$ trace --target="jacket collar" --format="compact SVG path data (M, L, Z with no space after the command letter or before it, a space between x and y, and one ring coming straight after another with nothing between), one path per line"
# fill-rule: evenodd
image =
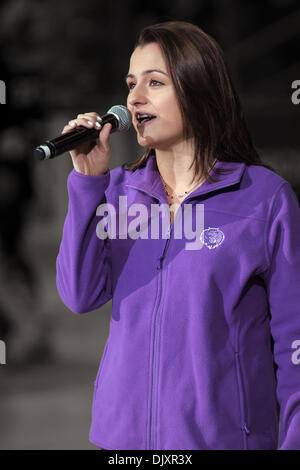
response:
M160 200L166 201L166 196L163 184L157 167L155 151L152 151L147 159L145 167L138 169L135 171L130 173L126 186L131 187L144 192ZM220 181L213 183L209 183L206 181L198 188L197 188L184 199L186 200L192 197L198 196L239 183L245 170L246 164L243 162L232 162L218 161L215 165L215 169L220 168L224 169L235 168L232 172L219 175L215 175ZM209 174L214 175L214 169Z

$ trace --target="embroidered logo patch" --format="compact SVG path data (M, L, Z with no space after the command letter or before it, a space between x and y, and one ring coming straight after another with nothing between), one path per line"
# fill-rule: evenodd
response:
M200 237L201 242L210 249L214 249L222 244L225 238L225 236L223 232L218 228L214 227L209 227L209 228L202 231Z

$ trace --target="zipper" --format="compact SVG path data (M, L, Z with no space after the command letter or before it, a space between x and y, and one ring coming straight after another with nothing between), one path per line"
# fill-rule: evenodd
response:
M162 255L158 259L157 266L157 270L161 271L160 276L160 294L159 303L156 312L156 317L154 323L153 357L152 360L152 384L151 389L150 412L150 418L149 441L149 449L154 449L154 443L155 437L154 432L155 406L156 402L155 398L155 381L157 366L157 334L159 319L160 308L162 303L163 295L163 287L164 283L163 274L163 261L165 257L166 251L170 242L170 238L167 238ZM170 229L170 236L171 238L171 233L173 226Z
M168 238L166 240L163 252L159 258L158 258L156 266L158 271L161 271L160 276L160 294L158 306L156 312L156 317L154 323L154 336L153 345L152 368L152 377L151 388L150 407L149 440L149 449L154 449L154 443L155 437L154 433L155 405L155 379L157 356L157 328L160 310L160 307L162 303L163 295L163 260L165 256L169 243L170 243L171 233L173 229L174 221L170 225ZM157 199L157 197L149 192L135 186L126 184L126 186L139 190Z
M157 334L159 319L160 307L162 303L163 295L163 262L171 237L173 229L175 224L176 213L174 219L170 225L169 236L166 241L162 255L158 258L157 265L157 270L161 271L160 278L160 294L159 303L156 312L156 316L155 320L153 348L152 369L152 384L151 389L150 412L150 418L149 441L149 450L154 449L155 441L154 425L155 415L155 407L156 403L155 396L155 375L157 368ZM185 202L189 199L193 199L190 194L183 202ZM182 202L179 206L182 207Z
M154 336L153 345L152 368L151 397L150 398L150 412L149 435L149 449L154 449L155 439L154 427L155 413L155 406L156 402L155 398L155 375L157 368L157 326L159 322L159 315L163 297L163 261L165 257L166 251L170 242L171 235L175 224L176 213L174 219L170 226L169 231L169 235L166 241L163 251L162 255L158 258L156 267L159 272L160 270L160 294L158 306L156 312L156 316L154 322ZM153 197L157 200L157 197L149 192L135 186L126 184L134 189L140 190ZM183 203L193 198L192 193L186 199L179 204L181 208Z
M246 399L243 380L242 377L241 365L240 360L239 352L237 350L235 353L236 366L238 383L238 385L240 402L241 422L241 429L243 432L243 438L244 450L247 450L248 446L248 436L250 432L248 425L248 416L246 403Z

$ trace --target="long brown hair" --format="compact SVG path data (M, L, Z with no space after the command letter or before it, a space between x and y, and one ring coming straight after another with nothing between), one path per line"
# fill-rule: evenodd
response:
M214 166L214 161L244 162L248 165L260 165L276 172L271 166L263 163L254 146L248 130L241 104L238 96L235 90L223 56L223 52L217 42L210 36L197 26L187 22L179 21L169 21L145 27L141 32L134 48L156 42L160 47L173 83L183 119L184 139L193 138L195 146L194 159L190 168L194 165L194 176L193 181L202 177L210 182L219 181L208 174ZM146 148L145 153L134 162L122 164L123 169L133 170L144 166L151 152L152 148ZM220 174L234 169L216 169L215 172Z

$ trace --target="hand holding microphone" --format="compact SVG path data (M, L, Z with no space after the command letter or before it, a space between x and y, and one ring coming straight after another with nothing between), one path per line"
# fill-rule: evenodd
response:
M89 113L79 114L76 119L71 120L63 129L62 134L66 133L72 129L78 128L78 126L83 126L89 129L95 129L100 130L98 140L90 140L78 146L72 150L70 152L74 168L76 171L85 175L97 175L105 173L109 169L110 154L109 137L112 125L108 123L102 127L101 122L98 118L101 117L95 112L91 112Z
M69 150L75 171L87 175L92 175L94 176L106 173L109 167L110 154L109 137L112 132L127 130L131 127L131 114L126 107L119 105L111 108L105 115L101 117L95 112L90 112L78 115L76 119L71 120L63 129L61 136L49 141L35 149L34 153L37 158L41 160L53 158Z

